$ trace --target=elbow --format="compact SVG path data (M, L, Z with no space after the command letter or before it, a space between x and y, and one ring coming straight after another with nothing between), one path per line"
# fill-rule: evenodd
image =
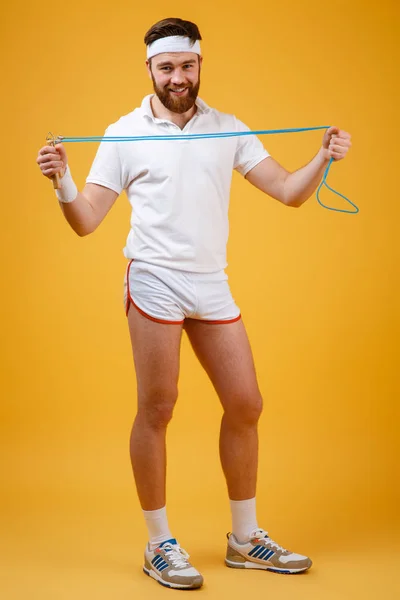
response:
M79 222L75 223L74 226L74 230L76 234L80 237L84 237L87 236L92 233L97 229L98 223L97 223L92 220L93 221Z
M300 197L295 195L291 189L286 184L289 174L289 172L285 179L281 195L282 199L282 203L287 206L293 208L299 208L303 204L305 200Z
M95 229L83 228L77 228L73 231L80 237L84 237L87 236L93 232L94 230Z
M299 208L301 207L303 203L302 202L298 202L294 201L294 202L289 203L286 205L292 208Z
M285 205L292 208L299 208L304 204L305 200L306 199L296 198L292 198L290 199L286 199L284 202Z
M286 201L284 202L285 206L292 208L301 208L299 207L303 204L301 202L294 200L290 200L292 201Z

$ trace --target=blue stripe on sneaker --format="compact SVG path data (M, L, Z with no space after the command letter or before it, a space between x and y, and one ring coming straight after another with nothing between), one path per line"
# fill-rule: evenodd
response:
M259 545L258 545L256 546L249 552L249 556L251 556L262 547Z
M268 554L263 557L266 561L270 559L275 553L275 552L271 550Z
M161 572L167 568L169 566L168 563L163 563L165 564L160 565L158 569Z
M264 552L265 548L262 546L260 546L260 549L252 556L255 558L257 558L260 554Z
M270 549L268 548L264 548L262 552L256 557L259 559L264 559L264 558L268 553L269 555Z
M269 571L277 573L277 572L282 574L292 574L292 572L290 570L278 569L273 568L269 567L267 567L266 570Z
M152 564L155 566L156 566L162 562L163 562L164 558L163 560L162 556L158 555L152 560Z

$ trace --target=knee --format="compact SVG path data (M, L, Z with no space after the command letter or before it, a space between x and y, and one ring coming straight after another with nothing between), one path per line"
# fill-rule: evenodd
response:
M249 395L245 393L236 399L231 399L225 409L225 417L234 424L243 426L244 425L253 426L257 424L262 413L263 407L263 402L261 394L257 393Z
M178 394L177 388L154 387L151 389L147 390L145 394L139 397L139 407L137 417L140 421L145 421L147 426L151 427L153 429L161 429L166 428L169 422L171 421Z

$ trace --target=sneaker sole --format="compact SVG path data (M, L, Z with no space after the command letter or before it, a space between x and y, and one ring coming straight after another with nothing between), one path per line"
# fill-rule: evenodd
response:
M172 583L164 582L166 581L162 580L160 576L152 570L147 569L144 565L143 570L143 572L147 575L155 580L161 585L165 587L176 589L184 589L188 590L193 589L197 589L201 587L203 583L196 585L188 585Z
M250 561L246 561L243 563L238 563L225 559L225 565L231 568L248 569L265 570L278 573L285 574L294 574L303 572L307 571L310 567L307 567L299 569L283 569L269 566L257 563Z

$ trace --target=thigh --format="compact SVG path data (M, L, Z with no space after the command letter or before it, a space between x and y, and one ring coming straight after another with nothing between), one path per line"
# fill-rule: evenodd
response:
M257 381L253 357L243 320L227 324L207 324L197 320L188 319L185 323L184 327L193 348L201 364L209 376L225 410L235 408L244 401L251 401L255 403L261 403L261 397Z
M177 390L179 371L181 337L183 328L181 324L163 324L150 320L142 315L131 305L128 315L128 321L137 381L139 403L146 398L152 398L173 397Z

